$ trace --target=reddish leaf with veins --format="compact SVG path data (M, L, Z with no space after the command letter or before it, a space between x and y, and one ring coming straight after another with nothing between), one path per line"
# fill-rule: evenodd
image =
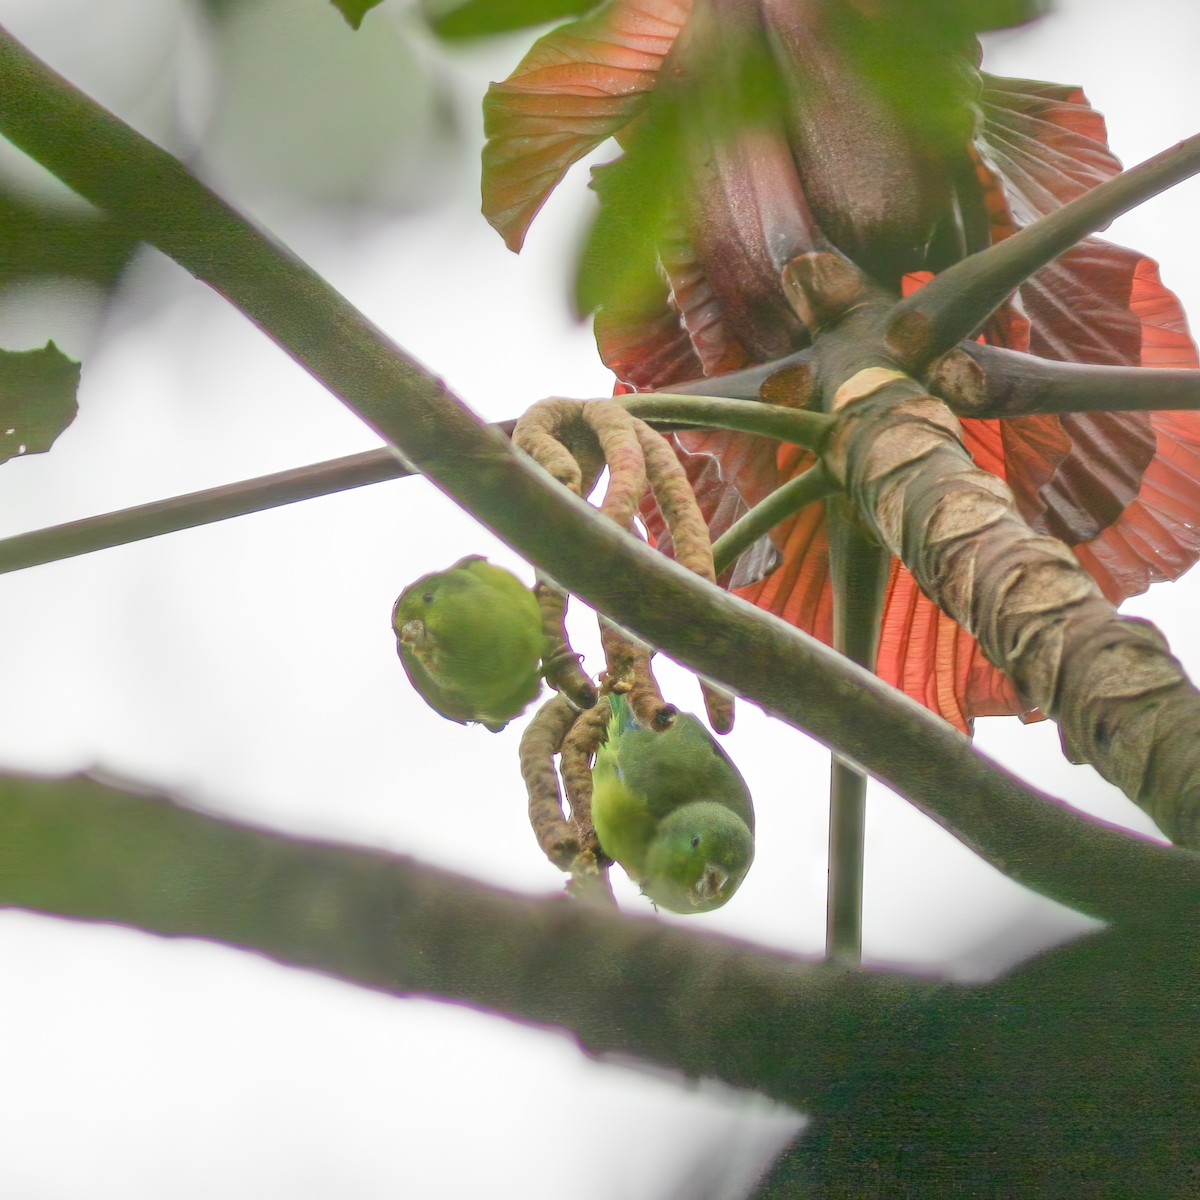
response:
M547 36L487 99L489 144L484 156L485 212L515 249L537 209L571 163L612 134L618 134L626 156L609 169L635 184L647 120L670 104L679 128L675 143L651 145L656 156L670 151L681 186L639 276L651 289L603 297L595 323L601 354L627 388L659 388L774 358L805 346L809 337L779 290L778 269L795 254L834 246L887 287L909 291L953 260L1006 236L1120 171L1106 143L1104 122L1077 88L977 73L973 47L956 35L904 21L889 26L888 7L838 5L829 0L613 1L594 15ZM1200 556L1200 413L1077 413L963 423L966 445L980 466L1006 479L1030 524L1067 542L1113 601L1180 574ZM1198 359L1177 299L1160 283L1155 263L1127 249L1090 237L1028 280L987 326L984 340L1063 362L1195 367ZM962 728L975 716L1023 711L1012 685L981 656L974 639L922 595L905 567L893 562L881 635L879 675ZM811 464L808 451L725 432L675 436L715 535L770 491ZM773 531L780 566L738 592L827 642L833 630L823 510L813 505ZM644 513L652 536L670 549L653 506ZM744 556L733 582L748 578Z
M541 37L507 80L490 86L483 106L488 141L483 154L483 212L511 249L519 251L531 220L571 165L608 138L620 132L638 116L655 84L657 72L689 14L691 0L613 0L598 11Z

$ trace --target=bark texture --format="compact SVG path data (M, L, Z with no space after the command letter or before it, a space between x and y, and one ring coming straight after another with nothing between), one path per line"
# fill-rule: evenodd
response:
M844 407L824 460L855 501L879 540L908 565L925 593L977 638L987 658L1010 676L1027 702L1058 720L1066 752L1076 761L1086 761L1137 802L1176 843L1195 848L1200 840L1200 697L1157 629L1147 621L1119 616L1069 549L1058 540L1036 533L1021 517L1010 489L1000 478L975 466L963 446L959 421L941 401L922 393L912 382L898 382Z

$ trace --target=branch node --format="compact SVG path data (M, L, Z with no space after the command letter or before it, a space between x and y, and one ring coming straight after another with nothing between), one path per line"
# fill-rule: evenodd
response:
M835 323L866 301L867 291L863 277L859 270L840 255L828 252L818 252L799 256L787 263L780 274L783 290L797 315L813 334Z
M941 399L959 416L972 417L982 416L990 404L985 374L979 363L962 349L956 347L934 361L931 365L925 379L925 384L931 393Z

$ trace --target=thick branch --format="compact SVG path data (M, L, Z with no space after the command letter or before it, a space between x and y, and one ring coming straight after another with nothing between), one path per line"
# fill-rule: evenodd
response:
M1023 281L1088 235L1106 227L1113 219L1162 191L1200 172L1200 135L1196 135L1101 184L1002 241L947 268L917 292L894 306L889 325L888 346L911 368L922 367L973 334Z
M930 1179L970 1179L997 1195L1078 1194L1124 1200L1153 1179L1157 1195L1194 1196L1195 1033L1186 1018L1197 989L1193 909L1177 910L1155 929L1114 929L1043 956L992 985L965 987L828 967L705 934L567 901L523 898L381 853L272 835L81 777L60 781L0 775L0 904L120 924L167 936L207 938L392 995L438 997L569 1032L591 1052L632 1055L679 1072L752 1088L816 1116L800 1152L823 1186L800 1194L926 1196Z
M1028 705L1040 707L1059 722L1068 754L1091 765L1143 807L1175 842L1200 847L1200 698L1157 630L1146 621L1121 618L1068 548L1057 540L1034 532L1021 517L1006 483L974 465L960 440L961 427L945 405L905 380L846 407L825 461L871 520L880 541L903 559L927 595L976 637L985 655L1014 681Z
M629 1053L694 1076L711 1076L806 1107L837 1082L848 1060L856 1055L893 1060L898 1071L915 1070L919 1053L903 1036L936 989L898 976L843 972L725 939L567 901L527 899L383 853L286 837L200 814L161 798L123 791L84 776L55 781L0 774L0 903L91 921L113 922L168 936L200 937L259 952L285 964L317 971L395 995L425 994L459 1001L538 1024L567 1028L591 1051Z
M1176 903L1191 888L1192 856L1136 841L1036 792L971 750L966 738L810 637L708 584L621 532L514 450L503 435L484 426L432 376L386 338L322 279L236 215L167 155L73 89L6 35L0 35L0 131L95 204L115 211L138 232L230 299L364 420L478 519L572 592L681 661L818 737L922 807L988 861L1018 880L1097 917L1130 916Z
M1054 361L1029 354L968 342L940 359L926 384L960 416L975 418L1004 418L1036 414L1105 411L1200 410L1200 370L1091 365Z

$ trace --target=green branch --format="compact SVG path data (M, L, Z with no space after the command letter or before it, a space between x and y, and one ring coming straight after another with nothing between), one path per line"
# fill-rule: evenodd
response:
M807 635L724 592L643 545L569 493L476 417L433 376L391 342L319 276L229 209L172 158L73 88L7 35L0 35L0 131L92 202L117 214L141 235L224 295L461 506L573 593L682 662L814 735L907 797L1009 876L1098 917L1170 912L1193 895L1194 856L1129 837L1037 792L972 750L965 736Z
M1196 135L1103 183L1004 240L949 267L915 293L893 308L888 329L888 343L901 360L911 365L923 365L970 337L1022 282L1085 237L1105 227L1118 216L1164 190L1200 172L1200 135Z
M836 485L819 462L812 467L780 486L747 512L713 543L714 566L718 575L725 571L742 553L773 528L809 504L824 497L834 490Z
M833 423L833 418L826 414L751 401L721 397L703 397L674 392L670 393L640 393L616 397L632 414L645 420L699 428L708 427L727 429L768 437L819 450Z

